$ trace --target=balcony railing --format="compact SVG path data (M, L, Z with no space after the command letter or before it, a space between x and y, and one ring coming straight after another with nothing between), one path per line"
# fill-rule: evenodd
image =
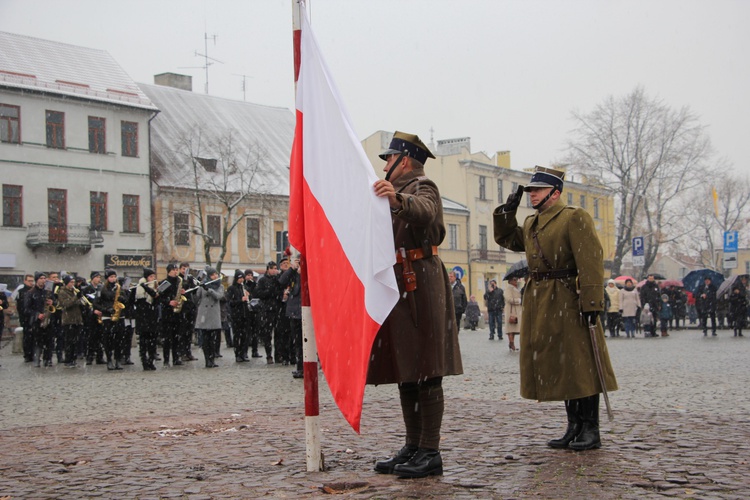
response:
M69 248L75 248L82 249L86 251L90 250L92 246L103 242L103 237L99 231L91 230L89 225L81 224L76 224L58 225L40 222L28 223L26 242L27 246L33 249L41 247L55 247L59 249Z
M471 261L478 261L497 262L502 263L506 262L505 254L503 251L480 249L475 249L470 251L470 257Z

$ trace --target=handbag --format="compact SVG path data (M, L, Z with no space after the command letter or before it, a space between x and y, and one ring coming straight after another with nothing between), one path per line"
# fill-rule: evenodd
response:
M518 319L517 316L513 315L510 315L508 319L508 323L511 324L516 324L518 323Z

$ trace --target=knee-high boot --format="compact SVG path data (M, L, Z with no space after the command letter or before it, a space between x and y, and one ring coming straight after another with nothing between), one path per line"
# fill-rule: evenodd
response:
M567 416L568 426L565 433L561 438L548 441L548 446L555 448L567 448L568 446L581 431L582 424L580 415L579 415L581 400L582 399L564 400Z
M598 394L581 399L580 414L582 422L581 431L569 445L569 448L580 451L598 448L601 446L599 427L599 394Z

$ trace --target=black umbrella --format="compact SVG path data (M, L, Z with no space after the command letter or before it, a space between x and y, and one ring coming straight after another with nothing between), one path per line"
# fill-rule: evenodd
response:
M648 273L653 275L656 281L657 280L664 280L667 278L659 273ZM643 278L644 279L645 279L649 276L648 275Z
M714 286L718 287L724 282L724 276L719 272L709 269L700 269L689 272L682 280L686 290L696 294L697 289L702 285L706 277L711 278Z
M527 276L529 272L527 260L523 259L512 265L507 271L502 280L508 280L512 278L522 278Z

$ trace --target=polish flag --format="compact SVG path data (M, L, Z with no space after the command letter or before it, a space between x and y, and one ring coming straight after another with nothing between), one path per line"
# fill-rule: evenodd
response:
M348 114L311 30L305 9L301 7L301 56L296 101L296 125L290 165L289 242L304 255L306 260L311 311L320 361L329 387L341 412L355 431L359 430L369 357L376 333L398 300L398 289L393 269L396 258L388 200L375 196L373 186L377 177L354 131Z

